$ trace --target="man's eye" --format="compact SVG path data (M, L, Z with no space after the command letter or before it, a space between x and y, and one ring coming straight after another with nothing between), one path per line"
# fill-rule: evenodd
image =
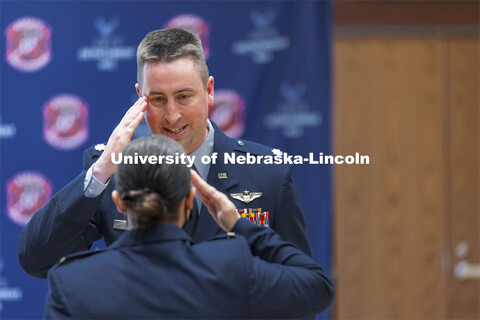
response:
M191 97L189 96L191 95L184 94L182 95L180 95L180 99L185 100Z
M161 102L165 100L163 97L152 97L149 99L153 102Z

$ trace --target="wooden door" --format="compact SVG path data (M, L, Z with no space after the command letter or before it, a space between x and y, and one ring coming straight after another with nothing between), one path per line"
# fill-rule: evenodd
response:
M435 37L340 37L335 40L334 71L335 80L334 113L334 137L335 153L343 155L357 152L370 155L370 166L338 166L334 167L335 195L334 231L337 296L336 301L336 315L338 319L479 318L479 280L459 280L453 277L454 266L461 260L480 264L479 249L480 210L479 203L479 42L477 37L463 38ZM461 242L468 243L467 257L458 258L455 249Z
M480 71L479 40L457 39L449 39L448 44L449 78L450 88L448 98L449 109L450 113L449 118L450 131L448 135L449 139L450 152L449 211L447 232L450 236L450 252L453 271L459 267L462 262L476 265L480 269L480 209L479 168L480 164L479 113L480 105L479 94L480 88L479 75ZM462 280L448 272L450 289L449 296L450 303L449 315L456 319L480 319L480 279L474 280L471 276Z

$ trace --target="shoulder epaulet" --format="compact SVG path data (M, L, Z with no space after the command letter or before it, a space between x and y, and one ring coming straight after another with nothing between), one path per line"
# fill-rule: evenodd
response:
M233 232L229 232L227 233L216 235L208 239L207 241L223 240L228 239L235 239L237 237L235 233Z
M84 155L83 161L84 165L85 168L89 168L92 164L94 162L98 159L106 148L106 144L100 143L102 144L97 144L93 146L91 146L87 149L85 150Z
M87 157L83 160L91 159L94 159L100 157L104 150L105 152L106 148L106 144L102 143L101 143L94 145L85 150L84 156Z
M84 251L70 254L61 258L59 262L59 265L64 265L70 262L75 261L79 259L82 259L86 257L91 256L98 253L104 252L106 250L96 250L92 251Z
M234 146L234 150L237 151L245 153L250 153L256 155L270 155L275 156L279 150L279 149L274 148L264 145L246 140L240 139L238 139L235 144Z

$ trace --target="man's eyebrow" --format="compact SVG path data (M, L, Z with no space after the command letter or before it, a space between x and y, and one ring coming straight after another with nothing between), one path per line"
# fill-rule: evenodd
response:
M194 89L190 87L186 87L178 90L173 93L176 94L183 92L193 92L194 90ZM164 92L152 91L148 93L150 94L148 95L165 95L165 93Z
M195 91L194 89L190 87L188 87L175 91L175 95L176 94L183 92L191 92Z
M164 93L163 92L151 91L147 94L150 96L151 95L164 95Z

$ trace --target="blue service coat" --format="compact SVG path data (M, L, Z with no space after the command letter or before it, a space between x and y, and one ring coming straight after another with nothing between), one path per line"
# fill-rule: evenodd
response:
M123 213L118 212L111 198L115 183L113 176L104 192L98 197L90 198L84 197L84 183L86 171L100 156L101 152L92 147L84 152L84 171L70 183L56 194L43 208L36 212L20 234L18 252L20 265L28 274L40 278L46 278L48 269L68 254L89 249L93 242L103 237L108 247L126 231L113 228L115 220L127 220ZM300 208L298 195L291 176L291 165L271 165L225 164L223 157L225 153L261 155L273 155L272 148L248 141L229 138L212 122L214 129L214 152L218 153L217 163L210 166L207 182L228 196L238 208L258 208L269 212L270 227L279 233L284 240L291 242L304 252L310 255L311 253L306 234L304 221ZM195 242L203 241L215 235L223 233L211 217L206 207L202 206L199 218L193 238ZM262 196L247 204L230 196L233 193L241 193L246 190L253 192L261 192Z
M308 256L289 243L284 241L271 229L257 226L244 219L240 219L232 230L237 234L232 236L222 235L212 240L195 244L183 229L173 224L161 224L155 227L127 231L106 250L100 253L90 252L74 254L50 269L48 276L51 292L48 298L45 314L45 318L130 319L190 318L199 319L295 318L315 314L327 308L334 298L333 284L324 276L320 267Z

